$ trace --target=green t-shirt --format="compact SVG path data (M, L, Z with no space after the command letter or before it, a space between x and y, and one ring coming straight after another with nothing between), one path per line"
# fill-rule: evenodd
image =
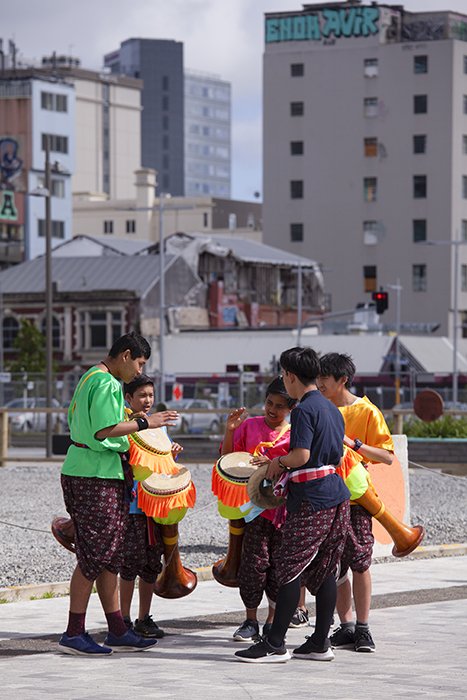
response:
M71 438L74 442L86 445L89 449L82 448L70 445L62 469L62 474L72 476L123 479L123 472L119 454L130 449L127 436L97 440L94 435L100 430L118 423L124 420L124 401L121 385L113 375L92 366L81 378L74 393L68 412L68 420Z

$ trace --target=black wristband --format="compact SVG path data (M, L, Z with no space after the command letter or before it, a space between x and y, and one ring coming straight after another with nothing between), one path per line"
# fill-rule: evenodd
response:
M353 451L358 452L361 447L364 443L360 440L357 438L355 438L354 442Z
M135 419L138 425L138 431L140 431L145 430L149 428L149 424L147 419L144 417L139 417Z

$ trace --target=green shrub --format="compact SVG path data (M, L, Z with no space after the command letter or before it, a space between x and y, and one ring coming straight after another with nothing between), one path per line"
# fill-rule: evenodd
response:
M446 415L432 422L425 422L411 417L404 421L404 427L403 431L408 437L445 438L467 438L467 418L459 418L450 415Z

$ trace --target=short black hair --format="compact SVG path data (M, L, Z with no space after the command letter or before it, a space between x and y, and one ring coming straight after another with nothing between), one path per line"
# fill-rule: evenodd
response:
M314 383L320 372L319 356L311 347L293 347L281 353L280 360L280 365L282 369L296 375L301 382L306 385Z
M109 352L110 357L115 358L120 354L128 350L130 351L131 357L134 360L140 357L147 359L151 356L151 347L145 338L133 331L126 334L117 339L112 346Z
M154 380L147 375L143 374L134 379L134 380L128 383L123 383L123 390L124 396L129 393L132 397L136 390L144 386L150 385L154 388Z
M290 397L287 392L282 378L280 375L271 381L266 390L266 398L271 394L276 394L281 396L285 398L290 409L294 407L296 403L296 400Z
M348 389L351 387L356 371L355 365L350 355L346 354L332 353L327 353L320 358L320 375L325 376L332 376L336 381L343 377L346 377L345 387Z

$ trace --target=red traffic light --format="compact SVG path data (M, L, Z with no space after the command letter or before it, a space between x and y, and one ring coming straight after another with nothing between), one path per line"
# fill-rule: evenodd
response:
M377 314L382 314L388 307L388 292L383 290L379 290L381 291L376 291L372 293L372 299L376 305L376 310Z

